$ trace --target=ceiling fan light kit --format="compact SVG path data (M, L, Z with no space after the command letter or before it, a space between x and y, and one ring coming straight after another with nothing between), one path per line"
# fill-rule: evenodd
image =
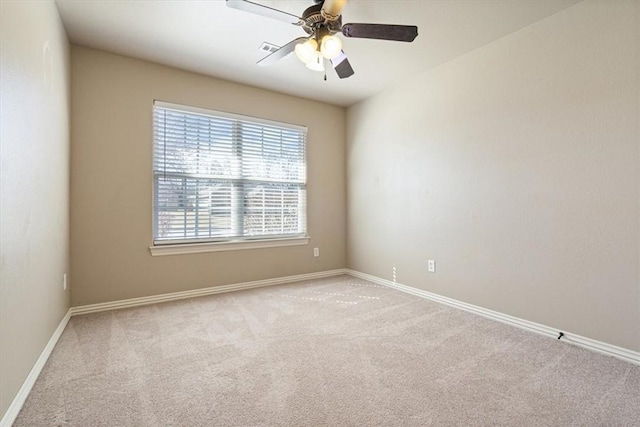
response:
M298 59L306 65L310 70L323 72L325 70L324 63L324 59L332 60L341 54L342 50L342 44L339 38L333 35L326 35L321 39L320 47L314 38L310 38L303 42L300 42L295 45L294 51Z
M325 59L330 61L339 78L342 79L350 77L354 72L342 48L342 42L336 34L341 33L346 37L411 42L418 36L417 26L400 25L348 23L342 26L342 11L347 4L349 0L314 0L315 4L305 10L301 17L247 0L226 0L227 6L236 9L283 21L301 27L309 36L295 39L259 61L257 65L270 65L294 52L298 58L302 62L310 69L316 71L324 71L324 65Z

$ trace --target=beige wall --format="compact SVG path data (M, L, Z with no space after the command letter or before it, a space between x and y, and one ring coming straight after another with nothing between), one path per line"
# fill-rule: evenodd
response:
M639 213L640 76L639 3L632 0L586 1L394 87L347 110L348 223L348 266L353 269L389 279L395 266L397 282L631 349L640 351ZM427 273L427 259L436 259L437 273Z
M53 2L1 2L1 78L0 353L0 413L4 413L69 306L69 292L62 291L62 275L69 270L68 212L69 98L72 102L71 274L74 306L346 267L391 279L394 266L399 282L635 350L640 350L640 155L640 6L635 0L610 2L587 1L392 88L348 110L346 138L344 109L84 48L72 46L70 84L67 40ZM151 104L156 99L301 124L309 126L308 220L311 243L307 246L157 257L151 257ZM438 272L426 273L426 259L437 259ZM349 168L347 206L345 195L345 167ZM313 246L322 249L320 258L312 258Z
M71 251L73 284L72 305L80 305L335 269L346 267L345 109L232 83L147 62L80 47L72 46L72 70ZM152 104L154 99L276 120L308 126L308 232L311 238L310 245L277 248L152 257L148 248L152 241ZM313 258L313 247L320 247L320 257Z
M5 412L69 307L69 291L63 291L63 274L69 270L69 50L67 38L53 2L16 2L2 1L0 5L1 24L0 71L0 150L1 154L0 187L0 417Z

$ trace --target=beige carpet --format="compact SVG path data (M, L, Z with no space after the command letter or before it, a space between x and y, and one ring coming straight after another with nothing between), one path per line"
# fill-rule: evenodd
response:
M387 288L350 277L332 278L81 316L72 318L14 425L20 426L336 426L474 425L551 426L640 425L640 367Z

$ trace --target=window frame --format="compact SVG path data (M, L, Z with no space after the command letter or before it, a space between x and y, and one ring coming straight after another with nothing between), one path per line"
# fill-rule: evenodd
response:
M304 245L308 244L310 239L308 232L308 210L306 200L308 168L307 159L307 138L308 128L304 126L249 116L167 102L159 100L154 100L151 107L152 119L152 136L151 140L152 150L152 165L151 169L152 183L152 233L152 243L149 249L152 256L238 250ZM304 213L301 219L304 223L304 231L299 234L233 237L225 238L208 238L177 239L160 241L156 240L157 214L157 191L155 161L155 155L156 143L154 135L155 121L155 107L171 109L182 112L248 122L252 124L271 126L304 132L304 179L302 183L305 193ZM246 213L242 212L240 216L243 222ZM231 180L243 180L235 177ZM233 216L229 220L234 221Z

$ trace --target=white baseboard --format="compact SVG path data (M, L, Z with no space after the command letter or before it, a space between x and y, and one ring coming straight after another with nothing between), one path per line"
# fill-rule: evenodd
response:
M554 328L474 305L395 282L360 272L348 269L346 274L386 286L427 299L470 312L497 321L550 337L557 338L562 331L564 335L561 340L589 350L615 357L640 366L640 353L610 344L585 337L556 328Z
M75 307L71 307L65 315L34 365L8 409L0 421L0 427L9 427L13 424L45 364L68 323L71 316L76 315L150 304L208 295L269 286L347 274L424 298L438 302L514 326L551 337L556 338L560 330L477 306L370 275L349 269L337 269L328 271L226 285L173 293ZM595 340L565 332L563 340L578 346L640 365L640 353Z
M218 286L150 296L81 306L71 307L71 314L76 315L145 305L215 294L275 285L307 280L316 279L340 275L347 274L347 269L337 269L320 272L303 274L263 280Z
M42 352L23 383L15 397L0 421L0 427L9 427L13 424L29 394L47 361L70 319L71 315L71 308L67 312L56 329Z

